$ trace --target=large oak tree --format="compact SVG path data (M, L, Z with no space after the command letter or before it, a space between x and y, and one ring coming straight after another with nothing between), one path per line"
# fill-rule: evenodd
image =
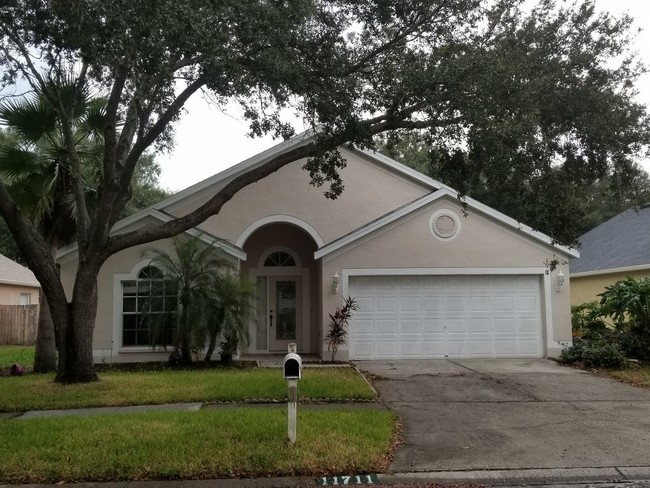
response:
M516 173L519 165L551 164L555 158L580 157L590 166L623 164L646 143L648 123L644 108L632 103L633 81L640 71L627 53L630 21L596 13L592 1L557 8L552 1L542 0L534 10L522 11L520 0L295 0L260 0L255 2L224 0L6 0L0 7L0 58L4 83L27 82L34 90L53 79L73 76L80 90L88 86L107 98L101 180L95 211L99 219L85 206L83 177L72 134L72 115L76 108L53 96L51 102L66 127L73 195L77 204L77 240L79 262L71 301L66 298L46 242L22 214L5 187L0 184L0 213L46 293L60 342L57 381L78 382L96 380L92 362L92 336L97 305L97 274L108 257L126 248L179 234L215 214L240 189L303 157L314 185L324 185L326 196L335 198L344 188L337 172L345 163L335 148L344 143L369 147L375 135L389 131L424 130L444 148L466 147L470 136L495 139L495 153L484 154L480 161L498 174ZM288 109L301 117L314 136L250 172L235 178L197 210L168 222L111 237L111 229L129 201L131 181L141 155L148 149L163 148L171 143L173 126L186 100L203 89L219 104L234 100L243 105L253 135L268 133L287 138L294 130L281 115ZM594 124L606 124L617 119L620 131L596 138ZM505 158L506 151L518 157Z

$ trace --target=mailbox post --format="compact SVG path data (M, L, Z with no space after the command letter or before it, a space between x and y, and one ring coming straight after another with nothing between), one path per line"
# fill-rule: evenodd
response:
M288 347L288 353L285 357L283 363L283 374L288 383L288 437L291 444L295 444L297 431L297 382L301 377L302 362L301 358L296 352L296 343L291 343Z

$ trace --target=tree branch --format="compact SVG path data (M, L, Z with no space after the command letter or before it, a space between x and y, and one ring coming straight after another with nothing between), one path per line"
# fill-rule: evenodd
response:
M323 137L319 136L314 139L306 140L302 145L283 153L257 168L236 177L225 185L220 191L204 204L189 214L159 225L152 225L130 232L111 237L105 249L104 259L124 249L137 245L175 236L198 225L211 216L219 213L223 206L234 197L236 193L245 187L266 177L292 162L303 158L320 156L336 148L348 140L345 134L341 133ZM447 121L420 121L384 120L387 116L382 116L361 123L367 127L365 133L370 137L385 131L406 128L423 128L445 126L460 122L460 118Z

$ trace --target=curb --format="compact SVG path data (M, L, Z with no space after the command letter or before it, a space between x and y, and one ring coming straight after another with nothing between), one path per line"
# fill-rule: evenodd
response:
M433 483L474 483L492 486L552 485L563 484L618 483L626 483L650 480L650 466L631 466L627 467L570 468L481 470L453 471L412 472L380 474L379 478L382 484L411 482L416 483L428 482Z

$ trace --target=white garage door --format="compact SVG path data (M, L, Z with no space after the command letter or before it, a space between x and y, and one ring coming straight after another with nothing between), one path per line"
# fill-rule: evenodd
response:
M350 295L357 298L359 308L350 324L350 359L360 359L475 357L543 357L540 282L540 277L532 275L455 275L448 276L350 276Z

